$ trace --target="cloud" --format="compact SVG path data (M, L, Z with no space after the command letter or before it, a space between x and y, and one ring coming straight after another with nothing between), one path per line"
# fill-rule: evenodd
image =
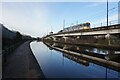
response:
M26 4L27 5L23 7L25 8L20 8L21 6L16 8L16 6L12 7L14 8L9 8L7 7L6 9L6 6L3 6L2 15L3 13L2 17L2 21L5 26L6 24L6 27L11 28L9 29L20 31L21 33L28 34L34 36L42 36L46 34L47 33L47 29L49 29L48 25L46 24L48 20L47 19L48 13L50 13L46 11L48 10L44 7L42 8L38 6L39 7L34 7L34 4L32 8Z
M89 5L83 6L86 8L95 7L99 5L101 3L93 2L95 3L90 3Z

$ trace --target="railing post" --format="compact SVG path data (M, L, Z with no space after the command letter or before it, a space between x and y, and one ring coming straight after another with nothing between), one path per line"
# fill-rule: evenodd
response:
M94 27L95 29L95 24Z
M109 25L111 26L111 21L109 21Z
M101 22L101 26L102 28L102 24Z

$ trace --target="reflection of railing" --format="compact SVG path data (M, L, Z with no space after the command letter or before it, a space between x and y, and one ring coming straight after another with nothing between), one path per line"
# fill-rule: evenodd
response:
M71 44L57 43L56 42L52 43L53 44L47 43L49 44L53 47L57 47L63 49L63 50L67 50L76 52L85 54L91 56L100 58L105 59L106 59L106 55L108 59L109 57L109 60L116 61L117 57L117 55L120 56L120 53L117 52L117 53L114 51L120 51L118 50L112 50L108 48L109 49L101 48L97 48L85 46L80 46ZM111 54L110 55L110 56L107 55Z
M74 55L64 54L63 55L64 57L68 57L67 58L72 60L76 62L85 66L89 66L89 62L84 59L81 57L75 57Z
M63 49L63 50L67 50L76 52L81 53L92 56L102 58L104 59L105 55L96 53L95 52L87 51L86 52L85 48L78 46L73 45L63 44L56 43L57 46L53 46L52 44L53 47L57 47ZM93 49L88 49L91 50ZM55 44L55 43L54 42L54 44ZM78 48L79 48L79 49L78 50Z
M119 62L119 61L115 59L118 59L119 55L120 57L120 52L115 53L115 51L110 49L104 50L105 49L100 49L96 48L96 49L93 47L84 47L72 45L63 44L55 43L59 46L55 46L64 50L67 50L80 53L85 54L91 56L100 58L105 59L107 58L105 57L110 58L108 59L114 61ZM62 47L58 47L61 46L62 45ZM95 52L95 50L96 50L96 51ZM100 52L101 52L101 53L100 54Z

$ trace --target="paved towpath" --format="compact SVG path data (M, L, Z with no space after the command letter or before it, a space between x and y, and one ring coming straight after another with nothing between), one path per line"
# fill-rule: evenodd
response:
M7 59L7 63L3 70L3 74L1 75L3 75L3 79L6 78L44 78L44 76L41 69L34 56L30 48L30 41L28 41L24 43L20 46L12 53L11 54Z

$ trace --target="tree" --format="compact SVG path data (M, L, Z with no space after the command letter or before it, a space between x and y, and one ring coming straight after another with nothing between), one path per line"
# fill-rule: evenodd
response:
M16 32L16 37L15 35L14 41L15 43L21 41L22 39L22 34L21 36L20 32Z

